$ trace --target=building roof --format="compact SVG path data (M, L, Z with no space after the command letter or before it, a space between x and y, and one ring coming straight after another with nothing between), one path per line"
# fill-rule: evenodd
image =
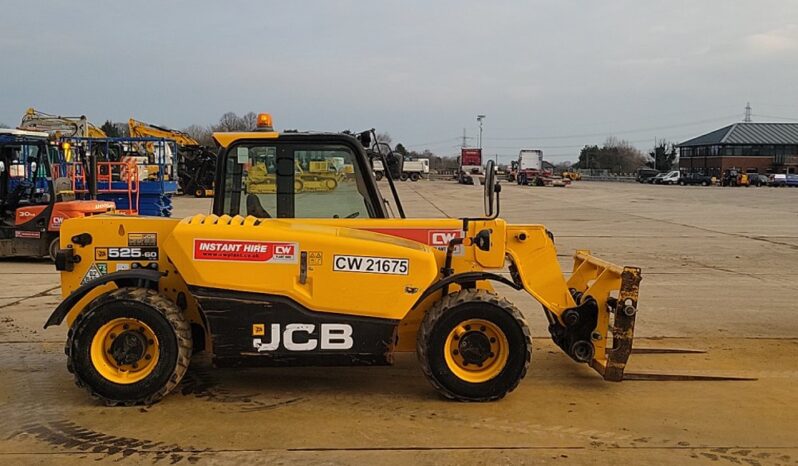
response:
M677 147L686 147L710 145L727 144L798 144L798 123L736 123L680 143Z

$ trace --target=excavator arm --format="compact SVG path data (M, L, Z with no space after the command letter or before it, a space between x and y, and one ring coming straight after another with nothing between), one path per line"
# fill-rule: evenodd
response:
M196 148L200 147L200 143L186 133L180 131L157 126L130 118L128 122L129 132L131 137L137 137L142 138L147 137L174 140L177 145L186 148Z
M29 107L22 118L19 129L32 130L46 132L55 137L108 138L107 134L101 129L87 120L86 116L84 115L78 117L62 116L45 113Z

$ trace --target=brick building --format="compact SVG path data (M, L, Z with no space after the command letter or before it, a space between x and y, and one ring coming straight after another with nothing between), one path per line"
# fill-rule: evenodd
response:
M798 173L798 123L736 123L678 144L679 152L679 168L686 172L697 172L712 176L721 176L724 170L735 168L742 171L762 173Z

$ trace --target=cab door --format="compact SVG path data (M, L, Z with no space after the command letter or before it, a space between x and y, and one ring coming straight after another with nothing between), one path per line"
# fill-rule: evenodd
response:
M214 201L214 213L218 215L237 215L267 218L386 218L386 213L369 168L361 151L349 144L334 139L325 141L312 139L289 142L272 139L238 141L224 152L219 164L221 174L217 176L217 192ZM342 171L338 166L348 167Z

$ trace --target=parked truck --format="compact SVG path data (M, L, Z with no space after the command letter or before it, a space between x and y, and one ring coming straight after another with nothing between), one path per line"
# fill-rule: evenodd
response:
M429 159L405 160L399 153L393 152L388 157L388 161L393 179L398 179L402 181L410 180L415 182L422 178L425 173L429 173ZM381 160L377 159L372 159L372 167L376 180L381 180L385 175L385 169Z
M534 149L521 149L518 158L512 165L512 172L508 177L511 181L514 180L520 185L547 186L565 186L571 183L571 178L555 177L552 171L544 167L543 154L542 150Z
M482 156L482 148L462 148L459 160L458 182L462 184L474 184L474 178L479 178L483 175Z

